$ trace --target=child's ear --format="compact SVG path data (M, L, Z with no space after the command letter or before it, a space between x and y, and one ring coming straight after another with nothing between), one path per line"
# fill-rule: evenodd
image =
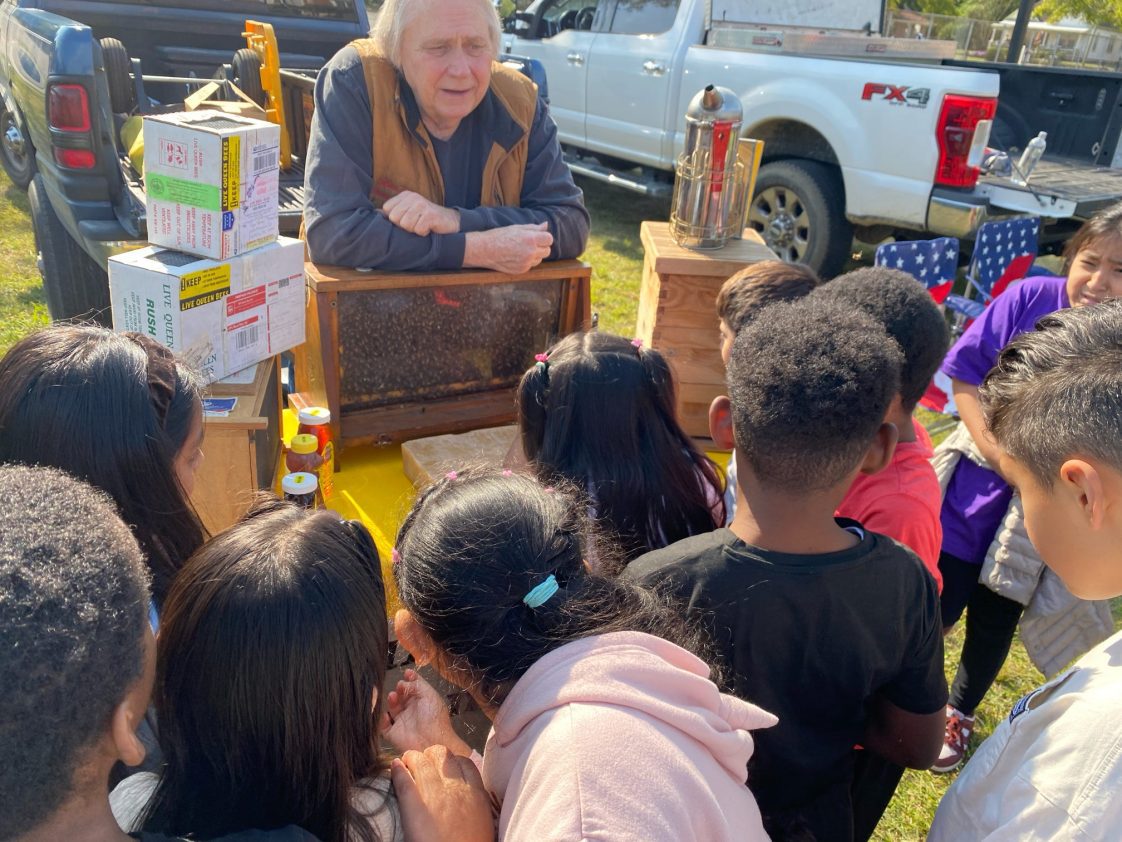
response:
M729 397L721 395L714 399L709 410L709 428L715 447L722 450L731 450L735 448L735 441L733 429L731 403Z
M884 422L880 426L860 466L860 473L868 475L874 474L886 468L891 461L900 435L894 423Z
M395 615L394 622L394 628L397 639L414 658L419 667L433 662L436 648L431 636L415 619L407 609L399 609Z
M145 652L145 664L142 674L129 689L124 698L113 711L110 723L110 735L116 756L127 766L140 766L146 755L145 746L138 736L137 731L147 711L151 698L155 677L155 640L150 630L146 629Z
M1093 465L1081 459L1068 459L1059 469L1059 486L1073 497L1076 505L1083 514L1090 528L1099 529L1106 523L1108 502L1107 490L1102 473Z

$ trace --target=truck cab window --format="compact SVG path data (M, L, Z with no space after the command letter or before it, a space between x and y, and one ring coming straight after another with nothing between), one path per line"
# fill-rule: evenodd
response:
M543 38L550 38L566 30L591 31L597 8L596 0L561 0L551 3L546 0L539 25L539 35Z
M251 15L269 15L354 21L358 19L353 0L197 0L188 7L198 9L241 13ZM183 7L183 3L178 0L119 0L131 5Z
M644 34L657 34L665 32L672 27L680 4L680 0L617 0L609 32L617 34L639 35Z

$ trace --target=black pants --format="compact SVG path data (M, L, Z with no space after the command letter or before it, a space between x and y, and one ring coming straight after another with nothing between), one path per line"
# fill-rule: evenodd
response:
M870 839L893 796L905 771L903 767L895 764L868 750L854 751L855 759L851 794L853 810L853 839L857 842L865 842Z
M941 613L944 630L952 627L966 610L965 638L959 664L951 687L949 704L967 715L972 715L995 680L1007 656L1024 607L1019 603L999 595L978 581L980 565L968 562L943 552L938 562L944 581L941 603Z

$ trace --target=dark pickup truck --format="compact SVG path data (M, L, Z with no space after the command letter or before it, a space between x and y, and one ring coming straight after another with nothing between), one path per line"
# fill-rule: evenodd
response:
M296 164L281 180L281 232L294 235L300 223L303 175L299 157L304 147L305 110L301 101L314 84L315 73L339 48L370 30L364 0L196 0L187 4L162 0L38 0L3 0L0 4L0 130L0 161L16 185L28 188L40 270L51 316L60 318L88 315L108 322L108 292L105 268L108 257L143 244L146 234L143 186L117 138L127 114L159 109L164 102L173 107L194 89L192 83L167 80L229 76L246 52L242 34L247 18L272 24L280 49ZM245 80L247 89L260 85L259 77ZM142 68L143 85L136 85L136 70Z

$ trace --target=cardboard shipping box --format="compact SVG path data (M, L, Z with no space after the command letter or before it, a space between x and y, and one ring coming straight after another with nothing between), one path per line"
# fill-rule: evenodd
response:
M179 353L202 373L208 384L305 342L305 291L303 242L283 237L276 242L226 261L216 261L151 246L110 258L108 267L114 329L144 332Z
M191 254L222 260L244 253L276 240L278 233L279 125L247 117L208 110L201 110L144 117L143 135L148 238L151 243Z

